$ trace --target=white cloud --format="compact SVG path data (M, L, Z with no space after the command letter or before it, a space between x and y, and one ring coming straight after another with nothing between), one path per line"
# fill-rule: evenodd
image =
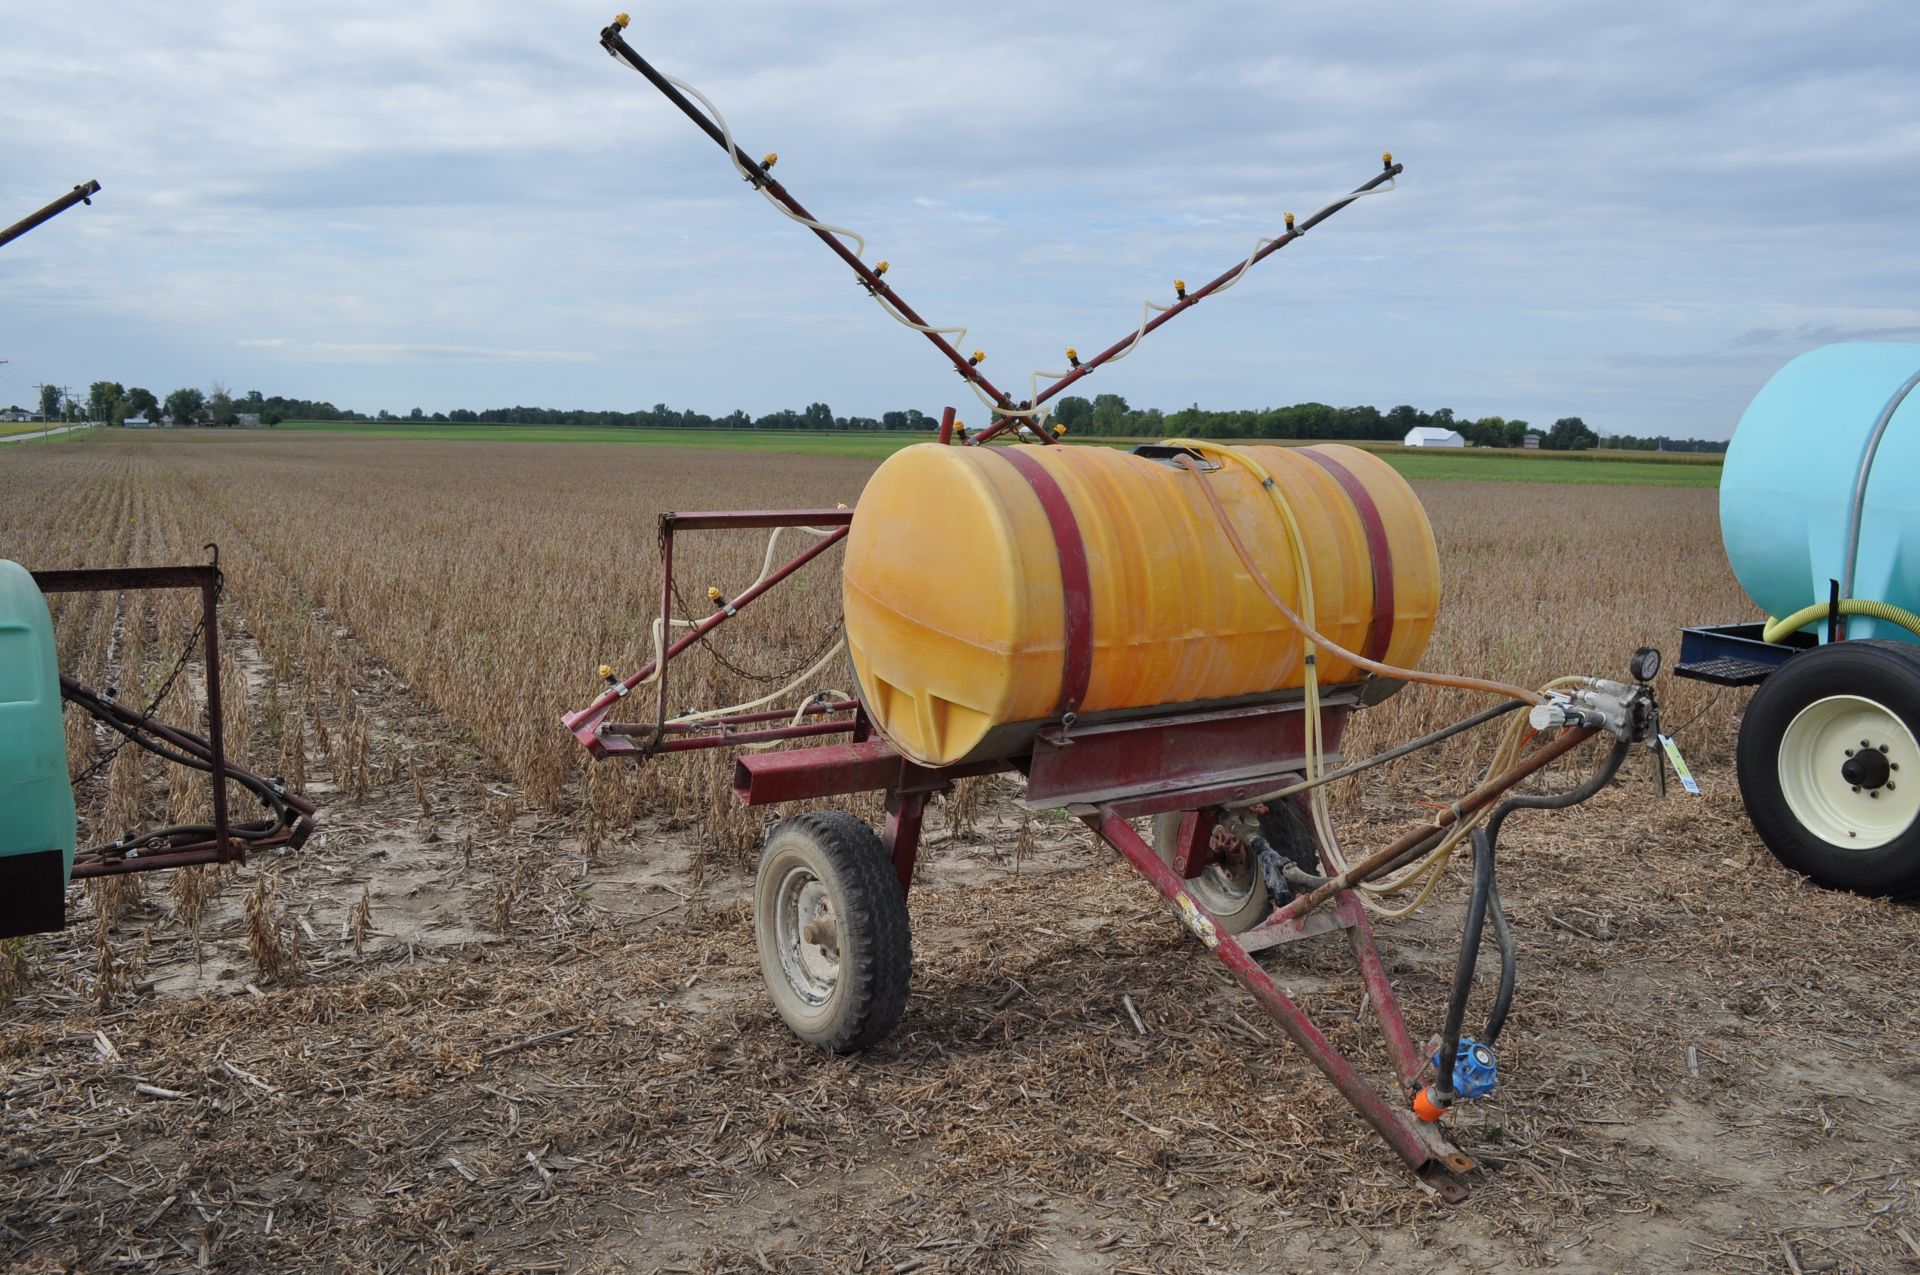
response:
M747 148L781 152L780 176L822 216L863 229L904 293L934 321L968 323L1001 384L1126 333L1143 297L1225 269L1288 209L1302 213L1367 175L1387 147L1410 166L1398 193L1351 209L1088 385L1145 403L1409 402L1541 419L1576 413L1607 429L1723 434L1769 368L1821 339L1914 327L1915 268L1904 253L1920 142L1920 89L1908 65L1920 10L1895 0L1805 6L1468 3L1282 7L1264 3L1025 3L952 10L854 0L666 2L639 12L630 37L650 58L716 97ZM578 3L203 3L116 12L0 0L0 126L10 143L0 202L23 213L88 175L103 181L101 197L0 252L0 308L18 315L0 355L51 379L176 383L217 379L365 407L680 403L715 412L829 401L843 412L938 406L958 391L936 358L875 311L840 264L745 191L710 142L595 43L610 10Z

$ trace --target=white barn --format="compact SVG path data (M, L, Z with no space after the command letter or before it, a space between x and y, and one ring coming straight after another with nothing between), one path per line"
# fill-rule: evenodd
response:
M1438 427L1416 427L1409 431L1404 440L1404 445L1410 447L1445 448L1463 448L1467 445L1464 436L1457 431Z

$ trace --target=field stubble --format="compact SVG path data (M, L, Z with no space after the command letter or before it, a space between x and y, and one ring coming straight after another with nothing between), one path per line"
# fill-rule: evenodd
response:
M328 829L303 854L243 871L209 869L88 891L77 932L9 953L9 979L25 983L5 1059L10 1251L17 1263L161 1264L187 1256L260 1267L300 1253L342 1267L630 1266L943 1269L1228 1268L1268 1260L1594 1269L1771 1269L1784 1242L1820 1269L1884 1270L1914 1223L1908 1144L1893 1131L1920 1117L1908 999L1848 972L1894 965L1915 935L1912 911L1806 890L1757 853L1731 788L1731 746L1740 699L1662 680L1668 719L1709 785L1706 799L1652 804L1643 761L1592 813L1516 824L1506 881L1526 964L1505 1090L1470 1116L1468 1140L1496 1169L1467 1211L1437 1213L1159 915L1148 896L1068 827L1019 812L1000 781L973 783L939 806L916 904L916 997L897 1042L859 1062L819 1058L788 1040L752 988L751 933L740 890L763 820L732 805L725 753L640 768L589 765L556 720L596 691L595 666L643 660L658 596L654 518L664 509L851 504L871 462L645 449L188 434L57 446L0 470L0 553L39 568L194 560L215 540L229 581L225 642L230 746L316 795ZM1446 605L1425 666L1531 683L1573 670L1617 676L1635 645L1671 645L1676 625L1749 613L1721 558L1711 491L1448 482L1420 488L1440 541ZM835 555L759 605L676 666L676 709L748 699L830 640L839 611ZM60 599L63 667L145 703L193 629L187 598ZM1462 785L1485 746L1466 742L1345 789L1338 805L1358 844ZM82 789L88 832L101 838L204 799L128 749ZM1386 932L1392 970L1420 1024L1443 993L1458 912L1448 904ZM765 539L701 533L675 545L688 600L753 579ZM1413 687L1355 720L1354 756L1459 716L1461 697ZM1303 948L1286 977L1347 1046L1364 1037L1334 957ZM103 742L69 718L73 769L95 765ZM104 1150L131 1189L68 1172ZM196 719L202 688L186 676L162 715ZM1147 1017L1144 1039L1104 1005L1126 989ZM130 1075L180 1098L136 1097Z

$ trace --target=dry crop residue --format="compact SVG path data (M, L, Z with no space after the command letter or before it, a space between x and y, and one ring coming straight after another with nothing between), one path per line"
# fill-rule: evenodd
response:
M1920 1121L1910 977L1916 910L1816 891L1774 868L1742 818L1729 767L1741 695L1662 683L1669 716L1709 792L1655 802L1643 762L1588 809L1515 818L1502 847L1523 978L1497 1096L1455 1115L1458 1138L1488 1166L1466 1206L1437 1206L1135 881L1073 826L1021 813L1013 784L985 780L935 807L915 904L916 991L899 1034L858 1060L821 1057L786 1035L758 990L744 890L762 817L732 807L720 754L643 770L587 766L556 720L595 691L595 665L637 663L657 601L653 518L665 508L826 505L854 500L870 462L639 449L104 432L92 441L9 456L0 474L0 553L39 568L198 559L204 542L222 545L232 747L258 768L296 778L321 802L326 830L300 854L73 895L71 931L13 947L0 971L18 985L0 1053L1 1257L11 1269L684 1270L1749 1270L1890 1271L1919 1261L1912 1131ZM1572 669L1616 674L1636 644L1670 645L1676 625L1749 613L1719 554L1711 491L1434 482L1421 488L1440 540L1447 601L1426 665L1531 681ZM748 698L832 634L838 583L829 561L690 656L676 708ZM63 666L143 702L176 658L194 620L186 601L133 595L59 601ZM1458 887L1443 904L1380 933L1418 1035L1437 1025L1459 924ZM1448 796L1485 753L1466 745L1349 788L1338 805L1354 845L1373 844L1420 799ZM1384 1074L1337 939L1278 953L1270 965L1339 1043ZM196 808L204 795L126 752L82 788L89 835ZM687 601L753 578L765 541L743 535L687 540ZM1440 724L1459 699L1410 690L1355 721L1354 752ZM69 717L74 768L91 765L103 742ZM191 720L203 691L190 674L164 711Z

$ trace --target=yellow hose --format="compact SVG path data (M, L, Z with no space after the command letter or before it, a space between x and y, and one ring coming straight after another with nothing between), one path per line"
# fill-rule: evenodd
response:
M1920 615L1888 603L1865 599L1842 599L1837 603L1840 615L1862 615L1896 624L1920 637ZM1779 643L1806 626L1826 617L1830 610L1829 604L1820 603L1807 606L1782 619L1769 619L1763 631L1763 639L1769 643Z
M1199 482L1200 489L1237 556L1265 597L1306 640L1307 660L1304 671L1305 772L1312 786L1307 794L1315 829L1330 866L1340 872L1347 867L1335 834L1324 788L1317 783L1324 768L1325 745L1320 722L1316 648L1325 648L1351 663L1384 676L1458 689L1494 693L1536 704L1545 701L1545 691L1580 679L1562 678L1537 691L1494 681L1401 668L1366 659L1329 640L1316 627L1311 571L1300 526L1269 471L1242 451L1201 440L1177 439L1168 445L1186 448L1203 457L1238 466L1260 480L1282 522L1295 563L1304 615L1295 613L1277 593L1240 538L1219 499L1190 457L1180 461ZM1364 884L1361 897L1365 906L1388 918L1405 917L1422 906L1438 886L1455 848L1488 812L1458 822L1430 854L1390 878ZM1520 717L1505 730L1488 775L1508 764L1524 743L1526 720ZM1369 895L1401 893L1423 883L1418 896L1398 909L1388 909Z
M1238 465L1262 481L1283 521L1297 561L1303 608L1308 614L1304 619L1282 600L1253 560L1211 487L1202 480L1200 486L1230 544L1257 585L1284 619L1315 647L1324 648L1354 666L1392 679L1487 693L1539 705L1544 698L1534 690L1502 682L1399 667L1368 659L1335 643L1313 627L1310 573L1298 524L1269 472L1240 450L1199 440L1175 439L1165 444L1190 450L1204 457ZM1201 471L1187 460L1186 467L1200 479Z

